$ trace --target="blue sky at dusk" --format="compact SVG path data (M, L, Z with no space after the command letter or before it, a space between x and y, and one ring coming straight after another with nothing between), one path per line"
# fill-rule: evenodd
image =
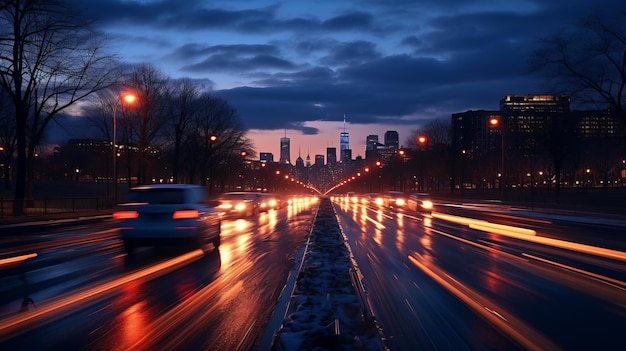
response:
M616 12L617 0L576 1L502 0L395 0L323 0L273 1L251 0L235 1L171 0L139 1L111 0L72 0L86 7L87 14L97 19L96 27L112 36L112 46L124 61L131 63L150 63L172 78L189 77L203 83L237 109L258 152L272 152L277 160L279 155L279 139L286 132L291 139L292 163L301 149L302 156L324 154L327 146L338 147L345 114L353 156L365 154L365 136L377 133L381 141L386 130L398 130L403 145L411 131L433 119L450 118L452 113L475 109L496 109L500 98L508 94L552 93L540 77L528 75L527 60L543 39L572 27L586 15Z

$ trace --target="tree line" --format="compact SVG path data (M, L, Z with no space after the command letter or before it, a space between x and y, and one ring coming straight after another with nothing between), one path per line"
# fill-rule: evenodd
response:
M0 5L0 107L1 139L5 179L9 178L8 166L14 163L15 183L13 215L24 214L25 199L32 198L36 150L44 139L49 126L71 107L85 109L84 113L101 126L105 138L113 140L112 115L119 116L119 144L134 145L138 151L132 159L130 153L127 158L127 168L134 167L139 183L147 180L147 152L156 145L173 149L172 170L174 181L205 182L209 162L227 162L238 155L239 150L250 150L252 146L245 133L236 110L226 102L189 79L172 80L153 67L143 64L136 66L125 65L106 49L106 37L92 29L91 23L63 0L7 0ZM136 106L120 106L120 94L130 91L137 96ZM211 135L218 136L214 142Z

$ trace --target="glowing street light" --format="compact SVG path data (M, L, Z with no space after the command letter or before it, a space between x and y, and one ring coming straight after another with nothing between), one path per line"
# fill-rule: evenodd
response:
M501 153L501 163L500 180L501 200L504 201L505 182L504 159L504 126L500 118L496 117L490 117L489 122L490 126L494 128L499 127L500 129Z
M213 145L217 140L217 136L212 134L209 137L208 151L209 157L209 196L212 196L213 192L213 177L214 179L213 170Z
M118 104L117 101L113 106L113 135L112 139L113 155L113 181L114 201L116 205L117 203L117 151L116 139L117 129L116 116L117 112ZM137 99L135 95L127 93L121 96L121 103L133 104Z

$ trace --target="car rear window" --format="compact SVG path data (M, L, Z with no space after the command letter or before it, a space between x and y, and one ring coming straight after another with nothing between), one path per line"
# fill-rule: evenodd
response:
M220 198L223 200L247 200L251 199L253 195L245 194L223 194Z
M153 204L178 204L185 203L184 191L180 189L139 189L137 190L132 190L129 194L129 198L130 202L143 202Z

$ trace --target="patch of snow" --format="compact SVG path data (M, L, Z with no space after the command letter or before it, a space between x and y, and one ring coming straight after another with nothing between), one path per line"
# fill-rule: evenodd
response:
M379 331L364 300L362 288L346 242L337 221L335 212L329 198L323 198L320 202L319 209L307 242L301 265L283 322L275 336L271 349L277 351L308 350L384 350Z

